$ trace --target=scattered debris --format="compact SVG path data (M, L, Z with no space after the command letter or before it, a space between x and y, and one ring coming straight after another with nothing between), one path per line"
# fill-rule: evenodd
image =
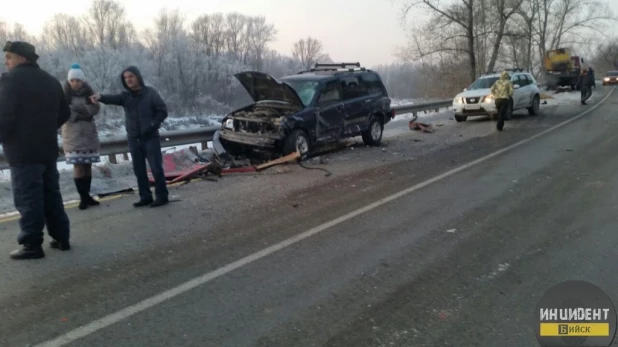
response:
M456 229L450 229L445 232L449 233L453 233L456 232Z
M431 124L417 122L418 116L415 116L411 121L410 119L409 126L410 130L419 130L426 133L431 133L433 132L433 128Z

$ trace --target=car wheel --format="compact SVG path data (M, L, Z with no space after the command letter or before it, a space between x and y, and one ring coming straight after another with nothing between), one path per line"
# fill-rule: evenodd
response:
M310 153L310 144L309 139L305 132L300 129L296 129L289 134L284 141L283 152L284 155L288 155L298 151L302 157Z
M458 122L465 122L467 120L467 116L465 116L455 115L455 120Z
M534 116L539 114L540 112L540 97L535 95L531 106L528 110L529 114Z
M376 146L380 144L382 138L383 132L383 126L381 121L376 117L372 117L370 121L369 127L366 131L362 133L362 138L365 145L370 146Z

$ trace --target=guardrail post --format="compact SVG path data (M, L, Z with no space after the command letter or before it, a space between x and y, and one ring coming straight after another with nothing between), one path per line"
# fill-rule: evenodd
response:
M125 161L129 161L129 158L128 153L123 153L123 158Z
M109 162L113 164L117 164L117 159L115 154L111 154L107 157L109 158Z
M206 150L207 148L208 150L208 141L202 141L201 144L202 151Z

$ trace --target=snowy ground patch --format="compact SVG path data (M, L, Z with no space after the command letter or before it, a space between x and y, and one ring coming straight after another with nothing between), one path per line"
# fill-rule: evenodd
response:
M581 93L578 91L564 91L557 93L553 91L548 92L544 92L548 97L544 100L548 103L544 105L563 105L576 104L580 102L581 98Z

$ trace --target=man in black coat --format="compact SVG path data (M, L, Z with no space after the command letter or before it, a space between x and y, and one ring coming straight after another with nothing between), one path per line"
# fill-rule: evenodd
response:
M168 115L166 105L156 90L146 85L138 68L134 66L130 66L122 72L120 77L123 85L126 90L120 94L112 95L93 95L90 99L94 102L122 106L125 113L125 125L134 172L137 180L140 197L139 201L133 204L136 207L148 206L157 207L168 203L168 190L163 168L163 161L159 133L159 128ZM152 194L147 174L146 160L147 160L154 178L156 198L153 202Z
M6 159L10 167L12 188L15 207L20 214L20 233L17 241L23 247L11 253L11 258L16 260L41 258L45 256L42 246L44 235L43 230L46 225L48 232L53 239L50 246L62 250L70 250L70 225L68 217L65 211L59 185L59 176L57 165L59 151L57 135L57 130L70 118L70 109L58 80L40 68L37 63L38 57L34 46L26 42L7 42L3 50L8 70L0 79L0 139Z

